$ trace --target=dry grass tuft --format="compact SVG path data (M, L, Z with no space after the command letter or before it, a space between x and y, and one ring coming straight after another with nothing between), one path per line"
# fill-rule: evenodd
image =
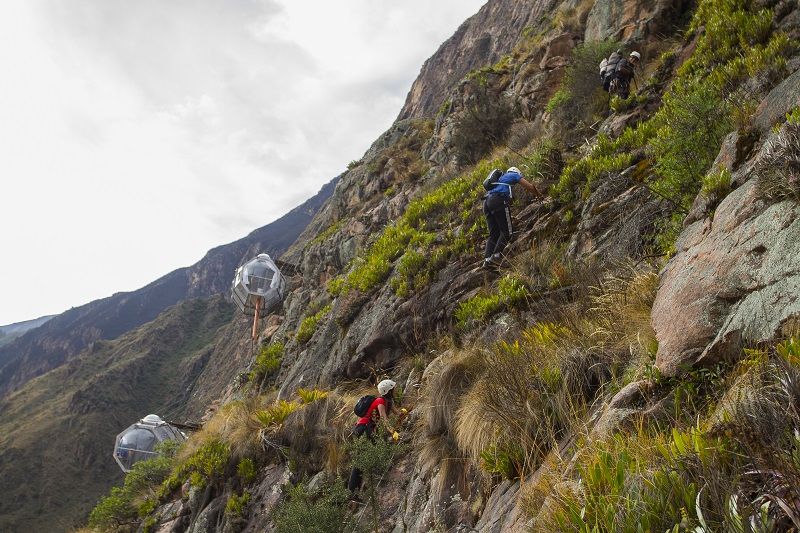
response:
M419 420L420 458L423 469L430 471L446 460L458 456L458 448L455 443L453 423L465 392L482 376L485 362L480 351L474 347L459 350L455 349L447 350L428 366L424 378L424 383L416 409L423 414Z
M638 268L634 266L624 266L591 288L592 315L591 320L597 327L597 332L601 334L618 349L635 354L643 354L655 344L655 335L650 322L651 309L657 292L659 280L658 272L652 268Z
M180 450L177 459L179 463L188 459L206 442L215 436L231 445L231 458L237 461L242 458L255 456L260 451L259 431L262 427L256 417L256 413L274 401L274 394L263 396L251 396L243 400L233 401L220 408L201 430L194 434Z
M313 474L325 466L331 471L340 474L346 469L343 447L347 437L352 429L352 420L354 416L346 417L348 409L352 415L351 405L341 396L334 394L329 395L292 412L277 432L276 437L279 443L291 450L291 457L297 465L298 471Z
M524 280L535 291L546 291L569 285L572 281L571 270L573 266L564 260L564 244L551 240L538 241L534 241L531 245L530 252L521 254L512 260L512 266L513 274Z
M567 434L579 426L586 413L586 406L602 382L607 379L608 373L596 357L577 348L569 331L555 324L540 324L524 332L521 339L513 343L500 343L490 352L483 352L484 369L480 378L463 397L455 419L456 441L460 450L477 461L487 450L507 455L513 466L520 474L532 472L551 449Z
M758 186L764 196L773 201L780 201L788 198L800 202L800 123L786 123L780 129L777 135L769 140L765 145L756 163L754 172L758 177Z

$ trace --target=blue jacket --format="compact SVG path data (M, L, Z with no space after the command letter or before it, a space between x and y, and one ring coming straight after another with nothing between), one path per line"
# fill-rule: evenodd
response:
M522 177L519 173L507 173L500 177L498 181L501 184L488 191L487 196L497 194L505 197L509 199L512 197L511 190L511 186L519 182Z

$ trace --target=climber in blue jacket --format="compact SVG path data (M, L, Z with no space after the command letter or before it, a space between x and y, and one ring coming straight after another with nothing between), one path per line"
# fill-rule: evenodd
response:
M502 252L512 235L513 231L510 210L510 204L512 197L511 186L518 183L531 192L538 198L543 199L543 195L536 186L521 176L520 170L516 167L510 167L499 179L496 186L488 192L485 198L483 208L489 233L485 248L483 268L493 270L499 267L502 262Z

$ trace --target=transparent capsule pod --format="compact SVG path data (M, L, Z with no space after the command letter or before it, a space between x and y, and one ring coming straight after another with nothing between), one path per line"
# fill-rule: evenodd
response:
M150 414L127 428L117 436L113 454L116 461L124 472L129 473L136 462L154 458L158 454L153 450L157 444L168 440L182 441L187 438L181 431L161 419L156 415Z
M265 315L278 307L285 295L286 285L285 279L275 263L268 254L260 254L256 258L238 268L233 282L232 291L233 299L244 313Z

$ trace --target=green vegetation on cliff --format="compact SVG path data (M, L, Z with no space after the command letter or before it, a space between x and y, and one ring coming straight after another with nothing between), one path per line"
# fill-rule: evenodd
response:
M374 490L394 472L396 488L437 502L427 527L443 531L481 515L502 514L514 504L529 532L792 531L800 527L799 484L800 358L797 329L788 324L780 339L759 343L740 342L716 360L665 376L656 362L660 346L651 319L665 257L672 252L687 214L704 198L698 217L713 217L720 201L734 188L732 168L713 166L726 135L737 135L737 166L753 158L753 109L787 74L787 56L797 59L798 45L777 27L776 6L741 0L702 0L689 24L674 40L654 44L650 76L627 101L607 100L596 84L595 63L618 43L584 43L574 49L560 84L543 97L541 61L549 46L544 29L494 66L478 70L451 94L435 122L407 126L413 132L353 163L348 174L360 190L371 178L381 182L362 210L330 221L312 242L314 248L362 237L335 273L318 268L307 279L331 279L302 293L268 348L255 357L249 376L177 455L173 471L144 509L178 500L180 489L214 495L225 504L226 528L258 528L270 523L282 531L317 521L349 527L357 518L346 511L340 481L352 464L374 469L366 487L370 498L371 530L406 517L415 501L398 510L399 495ZM475 268L485 234L480 183L491 169L515 165L552 186L547 206L514 206L520 229L502 275L492 277ZM413 385L405 395L415 406L403 446L348 444L354 400L368 388L357 382L386 376ZM775 133L767 158L758 161L761 193L772 201L797 198L797 176L785 160L797 160L797 111ZM411 313L413 334L370 330L381 318L401 319ZM325 392L288 389L307 379L332 384ZM265 503L265 487L287 486L282 503ZM520 480L519 485L502 485L517 501L485 496L507 480ZM450 297L448 313L426 313L425 306L442 304L442 293ZM394 201L403 208L397 217L376 215ZM599 246L608 235L616 236L623 252ZM365 237L345 233L361 223L375 231ZM374 302L373 315L356 322L367 300ZM461 293L428 292L452 281ZM391 349L404 349L404 356L392 358ZM423 152L441 164L423 163ZM273 506L266 519L259 505ZM324 366L332 375L313 374ZM445 270L459 279L441 279ZM332 331L347 341L331 341Z

